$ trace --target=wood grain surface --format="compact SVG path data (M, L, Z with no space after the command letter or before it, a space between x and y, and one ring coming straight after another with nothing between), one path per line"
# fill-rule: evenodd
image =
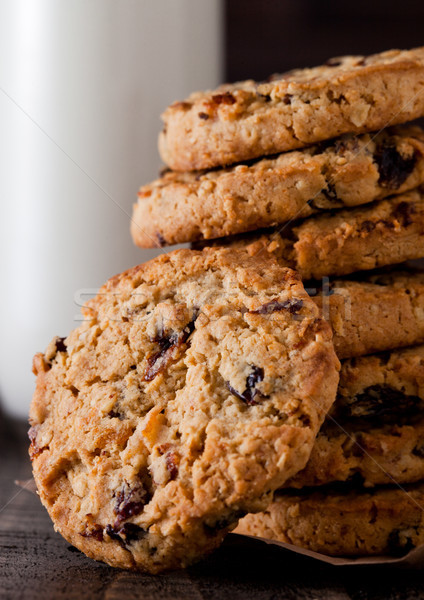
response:
M354 568L332 567L240 536L230 535L222 547L210 557L188 570L153 576L117 570L87 558L56 534L46 512L35 495L16 486L14 480L30 478L30 465L27 457L26 424L19 422L7 422L0 416L1 425L0 432L0 600L18 599L39 600L73 599L78 600L130 600L134 599L157 600L185 599L190 600L250 600L305 599L352 600L424 598L424 572L389 568L362 567Z

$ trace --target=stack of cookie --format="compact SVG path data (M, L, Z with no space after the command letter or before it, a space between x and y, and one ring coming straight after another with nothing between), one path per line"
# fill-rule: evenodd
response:
M160 136L160 154L170 169L158 180L140 189L131 227L134 242L143 248L190 242L198 246L230 247L234 253L243 252L250 258L267 257L298 271L309 293L333 329L335 351L343 363L336 401L321 429L306 467L285 484L265 511L241 519L237 532L272 538L332 555L368 555L404 551L424 543L424 351L424 296L424 275L401 263L424 257L424 131L412 121L424 116L424 47L409 51L391 51L369 57L346 57L329 60L324 66L276 75L265 83L245 82L224 86L213 92L197 93L169 107L164 114L165 127ZM269 314L282 310L278 302L271 299L264 310Z

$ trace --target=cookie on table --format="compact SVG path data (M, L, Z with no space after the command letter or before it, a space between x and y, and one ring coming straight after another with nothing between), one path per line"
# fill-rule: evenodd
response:
M359 271L365 271L424 257L424 186L420 188L361 207L340 210L308 218L296 226L284 225L278 230L270 230L237 237L214 240L211 245L245 248L250 255L267 253L275 256L281 264L296 269L304 280L333 276L346 275Z
M412 483L424 479L424 346L417 347L347 360L342 363L337 399L319 433L309 460L305 468L286 483L286 487L301 488L351 480L359 481L366 486L396 483Z
M293 151L274 157L261 159L251 164L238 165L230 168L196 173L167 172L163 177L140 189L137 202L134 206L131 230L135 243L142 247L154 247L221 237L272 226L293 219L303 218L322 210L364 204L394 193L403 193L424 183L424 132L420 127L405 126L382 131L376 134L350 135L299 151Z
M424 483L418 483L400 488L395 486L376 488L370 490L356 489L346 492L330 488L318 491L310 490L299 493L279 493L266 511L255 515L248 515L241 520L235 532L241 534L268 538L302 547L309 550L332 556L356 556L379 555L397 556L405 554L414 548L424 544Z
M323 316L331 325L333 332L333 341L337 356L341 359L370 354L422 343L424 342L424 272L392 271L384 272L361 273L357 279L335 279L319 286L313 282L305 282L306 289L323 312Z
M243 514L264 509L273 491L306 465L317 432L336 395L339 364L333 349L331 330L305 291L296 273L265 257L249 257L245 252L228 249L207 249L203 252L181 249L136 267L111 279L83 309L84 322L65 339L55 337L45 353L34 356L37 385L30 412L30 437L34 476L41 499L57 528L66 539L89 556L115 566L155 572L188 565L216 547Z
M163 113L164 128L159 138L159 148L163 161L173 170L186 171L221 166L302 147L347 133L363 133L410 121L424 115L424 47L411 50L393 50L370 56L347 56L329 60L325 65L309 69L300 69L273 76L268 82L258 83L251 80L222 86L215 91L194 93L184 101L174 103Z

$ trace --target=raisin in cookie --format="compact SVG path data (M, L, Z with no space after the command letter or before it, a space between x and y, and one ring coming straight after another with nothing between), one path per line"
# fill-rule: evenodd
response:
M186 101L173 103L163 114L164 128L159 138L159 149L164 162L174 170L186 171L231 164L245 160L302 147L346 133L362 133L377 130L424 116L424 47L408 51L394 50L367 57L349 56L329 60L326 65L309 69L294 70L262 83L247 81L221 87L215 91L194 93Z
M188 565L217 546L242 514L264 509L272 492L305 465L320 426L336 395L339 365L332 346L331 330L305 291L296 273L262 257L248 257L244 251L206 249L202 252L183 249L159 257L111 279L82 310L86 320L65 339L55 338L45 353L34 358L37 385L30 412L33 470L40 497L58 530L70 542L91 557L119 567L136 568L152 572Z
M273 253L282 265L296 269L304 280L317 279L328 276L348 275L357 271L369 270L388 265L397 264L407 260L424 257L424 186L421 187L401 195L388 198L362 207L341 210L307 218L297 226L286 225L275 231L258 232L245 236L215 240L212 245L222 246L243 247L251 254Z
M378 488L369 491L358 489L346 492L325 488L320 491L305 491L301 493L279 493L266 511L255 515L249 515L240 521L235 533L267 538L299 546L313 551L335 556L402 555L424 543L424 484L419 483L399 488L394 486Z
M374 135L367 134L360 136L347 135L336 140L299 151L294 151L271 158L226 169L194 173L168 172L160 179L140 189L137 202L134 206L131 230L135 243L142 247L153 247L220 237L271 226L291 220L306 217L321 210L364 204L394 193L402 193L424 183L424 132L420 127L405 126L383 131Z
M322 485L337 481L360 480L367 486L381 484L416 482L424 478L424 345L386 354L374 355L343 361L337 399L319 433L306 468L286 483L287 487L299 488Z

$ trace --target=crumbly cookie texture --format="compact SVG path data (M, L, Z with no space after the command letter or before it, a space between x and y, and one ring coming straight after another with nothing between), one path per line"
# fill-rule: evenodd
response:
M161 178L139 189L138 202L134 205L131 232L135 243L142 247L154 247L220 237L271 226L293 219L303 218L322 210L365 204L392 194L405 192L424 183L424 132L420 127L405 126L382 131L376 134L349 135L299 151L295 151L226 169L193 173L168 172Z
M399 272L363 274L358 280L340 279L331 280L328 284L319 287L314 283L305 283L305 287L322 311L323 315L332 326L334 347L339 358L350 358L417 344L424 343L424 272Z
M213 241L214 245L230 245L235 248L244 246L251 255L266 253L274 254L282 264L296 269L304 280L317 279L328 276L348 275L357 271L369 270L388 265L397 264L407 260L424 257L424 187L421 187L401 195L388 198L363 207L340 210L333 213L310 217L297 226L282 226L281 230Z
M302 147L346 133L363 133L410 121L424 115L424 47L408 51L394 50L367 57L359 56L347 56L329 60L326 65L309 69L294 70L271 78L268 82L259 83L248 81L222 86L215 91L194 93L186 101L173 103L163 114L164 128L159 138L159 148L163 161L174 170L187 171L231 164L245 160Z
M297 274L268 258L248 257L244 251L207 249L202 252L183 249L159 257L111 279L83 309L84 322L65 339L55 337L44 354L36 354L34 361L37 385L30 412L30 451L38 492L57 529L71 543L91 557L115 566L155 572L187 565L216 547L243 513L262 510L270 500L270 494L305 465L320 426L336 395L339 365L333 349L331 330L305 291Z
M292 494L287 492L276 495L273 503L262 513L248 515L241 520L235 532L279 541L299 546L320 553L337 556L383 555L402 555L424 543L424 484L420 483L400 488L396 486L376 488L371 491L357 490L346 492L329 489Z
M338 481L360 480L364 486L395 483L412 483L424 479L424 345L384 354L367 356L343 361L337 399L319 433L306 468L287 482L286 487L299 488L324 485Z

